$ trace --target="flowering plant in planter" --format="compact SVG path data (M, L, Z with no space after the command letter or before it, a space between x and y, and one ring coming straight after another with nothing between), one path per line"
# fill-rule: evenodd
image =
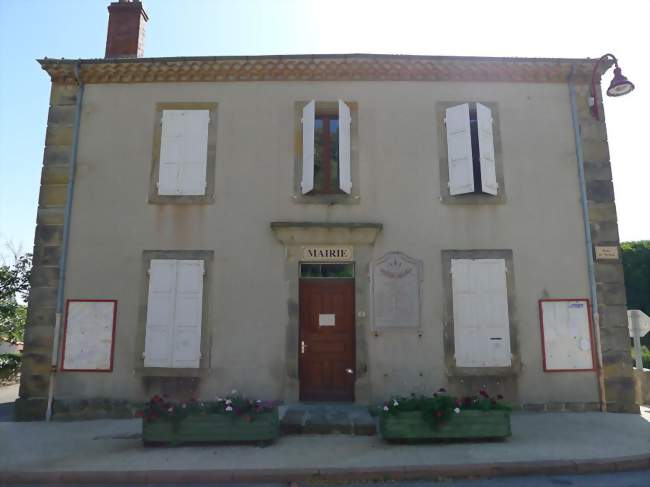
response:
M401 396L395 396L381 406L379 412L380 418L394 417L403 412L420 412L424 422L433 428L439 426L465 410L486 411L498 410L511 411L511 406L503 400L502 396L491 397L485 388L481 389L477 395L459 398L449 395L445 389L441 388L431 396L417 395L413 394L407 397Z
M271 401L253 400L244 397L234 390L224 398L217 397L214 401L203 402L193 398L185 402L178 402L170 401L167 396L155 395L145 404L143 410L137 415L143 417L145 422L160 421L168 421L177 424L190 415L225 415L248 422L253 421L259 414L273 411L274 405Z

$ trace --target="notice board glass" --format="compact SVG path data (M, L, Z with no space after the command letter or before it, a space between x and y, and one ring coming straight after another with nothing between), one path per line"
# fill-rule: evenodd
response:
M113 300L67 300L64 330L62 370L67 371L77 371L110 372L113 368L113 356L117 301Z
M547 299L539 301L539 306L542 340L544 371L589 371L594 370L593 340L592 331L590 305L588 299Z

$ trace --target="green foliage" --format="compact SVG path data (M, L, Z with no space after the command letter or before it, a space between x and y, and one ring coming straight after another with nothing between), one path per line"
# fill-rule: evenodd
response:
M645 345L641 347L642 361L642 363L644 368L650 369L650 349L646 346ZM634 347L632 347L631 352L633 357L635 357Z
M32 262L32 258L31 254L26 254L16 258L14 265L0 265L0 337L12 343L22 341L24 333L26 318L26 306L18 302L17 298L19 297L27 303L29 296L30 285L29 280L31 272Z
M625 242L621 244L627 303L628 309L637 309L641 310L648 315L650 315L650 240L645 241L629 242ZM643 344L650 347L650 333L641 339Z
M5 354L0 354L0 383L8 379L10 383L16 378L18 373L20 369L22 357L20 354L10 353Z
M445 389L441 389L432 396L417 396L413 393L410 397L397 396L393 397L382 406L379 411L380 416L395 416L402 412L408 412L421 411L423 420L431 426L435 427L449 419L454 414L458 414L462 410L480 410L484 411L495 410L511 410L511 406L500 396L494 398L489 396L486 390L482 389L478 395L466 397L461 399L447 394Z

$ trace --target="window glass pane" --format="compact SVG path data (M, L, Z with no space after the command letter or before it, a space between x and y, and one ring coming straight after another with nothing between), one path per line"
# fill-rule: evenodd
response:
M318 192L323 188L324 184L323 146L324 138L324 126L322 118L316 118L315 123L314 146L314 187Z
M300 274L302 278L354 278L354 263L341 263L333 264L325 263L321 264L317 263L302 263L300 267Z
M339 186L339 126L338 119L331 119L329 124L330 136L330 158L331 162L330 179L330 185L332 192L338 192Z

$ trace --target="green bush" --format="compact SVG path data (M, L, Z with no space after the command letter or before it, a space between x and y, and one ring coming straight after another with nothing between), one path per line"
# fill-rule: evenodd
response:
M22 356L20 354L12 353L7 353L5 354L0 354L0 381L6 379L10 379L15 377L19 373L22 360Z
M650 350L647 346L643 345L641 346L642 362L644 368L650 369ZM636 357L634 347L631 347L631 351L633 362L633 366L636 366Z

